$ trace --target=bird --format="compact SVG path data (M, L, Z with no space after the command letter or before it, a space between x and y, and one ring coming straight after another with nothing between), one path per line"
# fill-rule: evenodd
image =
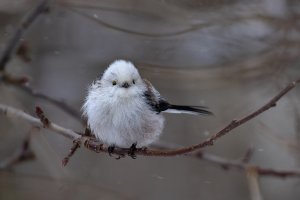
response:
M196 106L174 105L165 100L151 83L151 82L141 77L137 69L132 62L124 60L116 60L110 64L101 77L94 80L92 84L88 87L88 91L82 108L83 114L87 121L87 125L93 135L99 140L110 147L109 151L113 151L114 147L125 148L129 148L133 150L138 147L146 147L155 142L161 134L164 127L164 117L162 112L177 113L200 115L209 115L213 114L205 106Z

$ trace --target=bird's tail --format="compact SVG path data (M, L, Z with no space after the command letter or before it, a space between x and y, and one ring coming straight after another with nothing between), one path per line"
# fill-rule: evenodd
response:
M169 108L164 112L171 113L182 113L186 114L203 115L213 115L213 113L208 110L209 109L203 106L190 106L174 105L169 105Z

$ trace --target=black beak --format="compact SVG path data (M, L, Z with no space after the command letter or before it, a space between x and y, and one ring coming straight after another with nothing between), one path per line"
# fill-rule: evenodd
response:
M125 81L122 85L123 88L127 88L131 86L126 82Z

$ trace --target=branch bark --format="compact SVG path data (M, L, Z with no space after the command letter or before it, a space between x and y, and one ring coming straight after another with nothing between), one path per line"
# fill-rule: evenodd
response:
M268 102L260 108L246 116L238 120L234 120L222 129L216 133L211 137L204 141L192 146L170 150L160 151L162 150L154 150L145 148L141 148L137 149L135 153L138 155L151 156L175 156L189 153L194 152L203 148L207 146L212 146L216 140L227 134L232 130L238 127L259 115L269 109L275 106L278 100L281 98L296 86L300 81L300 79L290 83L281 91L274 97ZM26 119L28 121L40 126L42 123L37 119L23 112L7 106L0 104L0 111L6 115L15 116ZM82 137L81 141L84 143L85 147L91 150L98 152L109 152L108 146L103 144L99 141L88 137ZM52 123L51 122L48 128L72 140L76 140L81 136L75 132ZM113 153L121 156L125 156L128 151L128 148L120 148L116 147Z
M198 154L188 155L195 158L205 160L226 170L233 169L244 171L248 171L246 170L250 168L256 170L256 173L262 176L271 176L283 178L292 177L300 177L300 170L281 170L269 168L260 167L253 164L249 164L244 162L240 160L230 160L214 155L206 153L200 152L196 153Z
M277 101L280 99L295 87L300 81L300 79L294 81L289 84L267 103L255 111L238 120L232 120L229 124L209 138L203 142L198 143L198 144L187 147L177 149L173 150L163 151L154 150L141 148L142 149L137 149L136 154L140 155L149 156L175 156L190 153L208 146L212 146L216 140L229 133L234 129L254 118L273 107L276 106ZM99 151L108 152L108 147L95 140L86 140L85 145L86 147L97 152ZM125 152L123 148L115 148L114 153L122 156Z
M47 101L53 104L63 110L70 115L79 120L80 120L80 113L72 108L62 101L53 98L43 93L37 91L32 88L28 83L29 79L26 77L13 77L5 73L5 68L15 50L16 50L20 42L20 40L24 33L28 28L38 17L38 16L47 11L48 11L50 2L52 0L40 0L35 7L24 16L17 27L15 32L7 43L3 51L0 55L0 80L6 83L14 86L30 95Z
M252 119L276 105L277 101L280 99L297 85L300 81L300 79L289 84L267 103L260 108L246 116L238 120L234 120L214 135L203 142L189 147L179 148L172 150L158 150L143 148L137 149L136 154L146 156L173 156L182 155L191 156L205 160L220 166L225 169L233 168L241 170L246 170L250 167L255 170L259 175L266 176L274 176L283 178L288 177L300 177L300 170L291 170L287 171L268 168L263 168L259 166L251 165L242 160L238 161L232 161L200 152L194 152L208 146L212 146L214 141L229 133L232 130ZM81 135L71 130L55 124L46 117L41 109L38 115L40 119L34 117L20 110L1 104L0 105L0 113L7 117L23 119L35 126L46 128L63 136L77 142L78 147L83 143L85 147L95 152L109 152L108 147L95 139L91 137ZM121 148L115 147L113 154L124 157L128 153L129 149L127 148ZM47 124L44 123L46 118Z
M21 77L15 77L7 73L0 73L0 81L15 87L20 90L34 97L41 99L50 103L56 106L71 116L80 121L81 120L81 116L79 112L64 102L60 100L58 100L44 93L40 92L36 90L31 87L29 82L29 78L23 76Z
M40 128L44 127L44 125L41 121L41 120L30 115L22 111L6 105L0 104L0 114L1 114L10 118L14 118L21 119L26 121L34 126L40 127ZM53 123L49 123L49 124L46 128L50 130L72 140L75 140L81 137L80 135L73 131L69 129L67 129L63 127Z

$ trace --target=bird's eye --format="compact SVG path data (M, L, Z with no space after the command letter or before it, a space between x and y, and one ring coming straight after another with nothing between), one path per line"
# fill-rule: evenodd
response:
M117 83L118 82L114 81L113 80L112 85L116 85Z
M135 84L135 80L132 80L132 83Z

